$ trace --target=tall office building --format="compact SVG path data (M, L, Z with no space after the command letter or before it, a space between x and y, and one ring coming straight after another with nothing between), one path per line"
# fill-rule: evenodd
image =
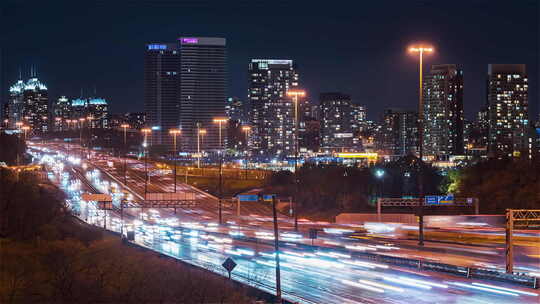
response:
M180 80L179 75L180 62L179 49L178 45L174 43L146 44L144 60L144 107L147 117L147 125L153 129L150 139L153 145L159 145L172 146L172 140L168 134L168 130L172 128L179 128L179 109L180 105L179 96L179 84Z
M185 38L179 38L180 62L180 125L182 131L182 146L185 151L197 152L197 132L202 128L207 131L201 144L201 149L205 151L215 151L224 148L226 131L222 129L222 143L219 142L218 125L212 121L217 117L225 117L227 80L226 61L226 42L224 38L193 37Z
M47 87L38 79L34 69L32 67L29 79L25 83L22 79L22 76L19 76L19 80L9 88L9 99L5 109L7 112L4 119L8 119L8 124L10 128L16 128L16 123L21 122L27 125L31 128L31 132L40 134L49 130L50 119L48 95Z
M70 115L71 119L78 119L91 117L90 124L91 128L109 128L109 123L108 102L103 98L91 97L93 98L82 98L72 99L70 106Z
M351 98L349 95L338 93L322 93L320 96L321 122L321 146L323 150L330 152L335 151L340 152L353 147L353 108Z
M16 128L16 122L23 122L23 112L24 106L23 93L25 88L25 84L23 80L19 79L16 83L11 86L9 90L9 98L5 108L6 113L4 115L6 120L8 118L8 126L11 128Z
M145 108L147 123L153 130L151 137L153 145L162 145L169 149L172 148L172 138L167 131L173 128L179 128L182 132L181 146L183 151L197 152L199 145L203 151L214 151L221 148L219 141L218 126L212 122L215 117L225 117L226 97L226 42L224 38L193 37L181 37L176 44L167 43L153 44L146 45L144 86L145 90ZM198 131L205 128L206 132L204 140L198 141Z
M418 141L418 112L395 109L389 109L384 112L383 121L378 138L378 148L383 151L384 154L396 156L403 156L411 154L413 155L417 153Z
M526 72L526 66L523 64L490 64L488 67L488 89L487 96L489 119L488 154L493 157L518 156L527 149L527 133L529 128L528 107L528 82Z
M290 97L287 96L287 91L298 86L298 74L292 60L256 59L252 59L249 65L249 82L248 97L250 105L250 118L252 126L251 141L251 149L259 155L283 157L294 154L295 133L294 114L294 104Z
M437 158L453 155L463 155L464 151L463 130L463 71L453 64L432 65L430 72L424 78L423 94L424 98L423 150L425 156Z
M71 109L71 103L66 96L62 96L58 98L58 99L53 108L54 124L54 131L63 131L67 130L67 125L66 120L70 119L72 110Z

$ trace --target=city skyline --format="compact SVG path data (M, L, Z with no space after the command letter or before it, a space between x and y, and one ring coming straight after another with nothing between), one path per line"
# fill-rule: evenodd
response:
M380 5L367 6L359 15L367 18L354 22L353 14L331 8L328 15L322 14L325 8L317 5L306 9L297 20L305 22L287 32L278 22L272 30L266 28L270 20L259 13L247 14L248 6L237 4L222 8L243 20L222 26L223 17L217 16L203 5L175 4L173 8L184 8L194 12L182 22L173 20L168 23L149 13L148 21L155 20L160 22L135 22L113 14L119 5L88 4L88 10L101 14L105 24L124 21L122 43L112 42L112 34L106 33L102 25L97 25L91 36L87 26L76 26L65 33L65 37L52 37L57 27L73 18L86 19L78 13L69 14L75 8L69 5L62 7L49 6L52 16L65 13L65 20L43 26L43 36L31 43L22 39L29 28L16 28L5 37L19 47L16 53L8 46L2 50L3 98L7 98L5 91L18 77L20 68L24 71L31 65L36 65L40 79L49 84L50 99L55 100L62 95L77 96L81 87L99 89L100 95L110 100L112 112L143 109L142 63L144 44L160 40L167 41L165 36L200 35L227 37L229 63L227 67L229 71L228 96L246 100L247 84L246 66L251 58L282 58L294 60L302 77L302 87L307 90L309 100L313 103L321 92L338 91L351 95L353 103L368 107L368 119L379 119L386 108L397 107L409 110L415 109L417 93L413 88L417 72L414 57L408 56L406 50L409 43L418 39L432 42L437 52L425 61L426 69L435 64L458 64L464 72L464 109L466 118L472 118L486 103L487 64L526 63L530 86L529 100L532 120L538 116L538 61L535 55L537 39L524 39L528 37L537 37L537 27L532 26L535 3L526 2L506 8L501 2L480 2L464 5L461 10L444 15L446 6L442 4L412 4L407 8L398 3L387 2L404 9L403 23L409 24L407 28L395 32L401 21L389 21L387 17L365 17L370 12L376 15L384 10ZM450 28L441 25L457 13L464 13L463 18L477 21L469 32L457 22ZM165 5L150 7L140 4L125 7L129 14L141 14L143 10L168 14ZM270 10L285 18L296 20L290 11L299 6L279 2ZM18 4L5 9L6 22L14 21L25 7ZM492 18L514 25L509 28L491 28L487 25ZM249 22L258 17L260 21L252 28L241 27L242 22ZM510 31L517 43L507 43L505 39L496 39L507 35ZM133 35L129 29L144 29L142 35ZM86 60L76 61L75 53L85 55ZM311 34L307 25L312 26L318 34ZM118 69L107 70L113 62ZM428 17L421 14L426 10L432 12ZM247 40L250 37L262 37L256 41ZM509 15L521 18L504 17L507 9ZM463 43L456 40L461 34ZM484 14L474 14L481 9ZM205 25L205 20L215 21Z

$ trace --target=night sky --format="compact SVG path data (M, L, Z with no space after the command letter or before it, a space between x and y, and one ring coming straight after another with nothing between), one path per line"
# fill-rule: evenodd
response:
M351 94L355 103L367 105L369 119L378 120L384 108L395 107L416 110L417 94L417 58L407 54L406 49L411 41L429 41L436 47L436 54L426 59L426 64L457 63L464 69L464 105L466 116L471 119L485 102L487 63L527 63L530 85L529 91L532 119L536 120L539 106L539 6L537 0L495 1L383 1L257 1L162 0L154 1L121 0L93 1L31 1L1 0L0 26L2 54L3 96L6 96L7 87L17 79L19 67L23 69L23 79L28 77L31 64L36 66L39 78L45 82L53 99L61 95L78 97L82 87L85 95L90 95L97 87L97 94L111 101L112 112L143 111L143 60L144 44L151 42L174 42L178 36L203 36L226 37L228 47L229 95L245 99L247 94L247 66L251 58L294 59L298 65L302 86L307 89L311 99L318 102L319 92L338 91Z

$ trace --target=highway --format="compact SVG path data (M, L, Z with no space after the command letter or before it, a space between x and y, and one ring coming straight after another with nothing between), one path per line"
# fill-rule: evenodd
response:
M351 239L338 232L348 228L323 223L303 222L300 233L292 231L292 220L284 215L279 215L280 239L284 241L280 250L281 272L283 295L289 301L307 303L538 303L539 299L537 290L413 269L400 267L358 258L354 251L371 251L392 255L412 255L428 259L440 259L447 263L473 263L482 262L497 263L498 254L490 254L493 248L456 245L447 252L419 250L408 240L387 240L380 238ZM272 238L270 208L263 204L241 204L241 217L236 216L236 206L227 207L224 213L226 225L217 226L217 200L204 192L194 191L189 185L180 184L178 190L194 194L198 202L196 206L176 209L149 209L131 208L124 210L124 231L135 231L135 243L218 273L226 275L220 264L228 257L232 257L238 265L232 273L232 278L271 292L275 292L274 261L275 252L269 242ZM144 192L144 164L130 159L127 187L122 186L123 176L123 160L111 157L82 164L78 159L67 160L64 147L57 145L47 145L49 157L43 160L51 171L51 179L60 185L68 193L70 206L85 221L120 233L121 228L119 212L98 210L94 203L85 203L79 199L82 192L113 193L116 201L126 189L132 196L131 206L135 206ZM172 181L170 177L153 175L148 191L162 192L171 191ZM300 245L312 243L304 236L307 227L317 227L327 231L315 242L317 246L308 248ZM347 249L352 253L347 253L336 248ZM442 247L438 243L427 246Z

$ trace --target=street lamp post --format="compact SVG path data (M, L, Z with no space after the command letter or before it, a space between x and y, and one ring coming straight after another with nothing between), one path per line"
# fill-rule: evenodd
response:
M295 150L294 167L295 187L294 210L294 228L296 232L298 229L298 212L297 208L298 192L298 173L297 175L298 163L299 146L298 129L299 129L298 125L299 121L298 116L298 97L304 97L306 94L304 90L295 89L297 90L291 90L287 91L287 96L292 97L294 104L294 109L295 131Z
M423 143L424 121L424 114L423 107L424 109L423 98L423 57L424 53L428 54L433 52L433 47L427 46L414 46L409 48L409 52L414 53L418 53L419 57L419 107L418 111L419 121L418 127L419 147L419 163L418 182L419 202L418 206L419 226L419 240L418 245L423 246L424 244L423 222L424 204L423 173Z
M206 130L204 129L198 129L197 136L197 145L198 163L198 168L202 168L200 167L201 153L201 140L202 140L204 144L204 135L206 134Z
M16 159L17 165L18 167L20 164L19 148L20 142L20 132L23 125L23 122L16 122L15 124L16 126L19 130L17 138L17 145L16 149L17 155Z
M127 128L129 128L129 125L127 124L121 124L121 128L123 128L124 149L124 185L127 186L127 144Z
M79 122L80 122L79 126L80 136L79 140L80 146L80 158L82 162L83 154L83 147L82 136L82 132L84 125L85 118L79 118Z
M170 129L169 132L169 134L173 136L173 146L174 158L173 156L174 162L174 168L173 172L174 176L174 191L176 194L177 188L177 173L176 169L177 145L176 136L180 134L181 132L180 130L176 129Z
M140 130L144 135L144 139L143 143L145 159L145 181L144 192L145 196L144 199L146 200L147 189L148 185L148 169L147 160L148 152L147 145L148 147L147 138L148 134L152 133L150 128L144 128Z
M248 177L248 158L249 154L248 150L249 144L248 146L249 136L249 132L251 131L251 127L246 125L244 126L242 126L242 130L246 135L246 140L245 163L245 178L247 181Z
M218 149L219 157L219 200L218 205L219 223L221 226L222 222L222 171L223 155L222 134L222 123L227 122L227 118L217 118L213 119L213 123L218 123L219 135L219 151Z
M93 127L93 116L90 115L86 118L88 122L88 132L87 151L87 159L89 159L91 154L91 148L93 136L93 131L92 133Z

